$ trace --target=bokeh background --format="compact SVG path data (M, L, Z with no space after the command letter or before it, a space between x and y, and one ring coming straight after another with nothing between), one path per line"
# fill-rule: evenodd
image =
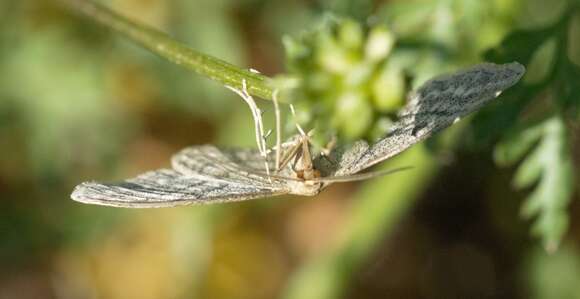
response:
M580 205L571 191L562 207L570 220L559 249L548 254L540 236L530 233L535 218L521 218L521 205L535 188L514 188L512 181L516 167L498 167L493 158L493 146L505 128L496 126L473 127L467 121L429 143L418 146L387 163L387 167L413 165L412 171L363 183L337 184L313 199L290 196L214 206L200 206L163 209L131 210L83 205L69 199L72 188L81 181L125 179L150 169L168 166L171 154L188 145L208 143L233 146L254 146L250 113L241 100L222 86L169 63L86 18L79 18L53 1L35 0L14 1L0 0L0 298L508 298L580 298ZM243 67L251 67L271 76L288 71L283 36L296 36L317 26L328 12L362 22L387 20L394 32L404 40L414 77L426 78L450 68L481 62L513 31L544 29L565 19L568 52L553 54L548 43L536 57L545 64L528 65L528 83L540 82L553 56L566 55L577 67L580 63L580 13L571 14L574 1L512 0L355 1L175 0L113 0L104 2L121 13L169 33L194 48ZM545 112L560 81L553 81L534 93L534 111ZM572 108L566 125L571 158L576 157L577 116ZM520 39L517 49L534 49L536 40ZM507 102L531 95L524 91L504 97ZM268 115L270 102L259 102ZM407 90L421 82L408 80ZM487 114L499 113L503 106L497 106ZM572 83L580 79L564 73ZM574 170L575 159L566 162Z

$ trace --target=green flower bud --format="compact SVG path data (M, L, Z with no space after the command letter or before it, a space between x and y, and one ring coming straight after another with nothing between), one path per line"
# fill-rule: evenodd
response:
M335 84L336 79L332 75L327 72L319 71L313 71L313 73L308 76L307 87L310 90L314 92L324 92L332 88Z
M316 62L323 70L335 74L343 74L348 72L356 62L356 58L346 49L342 47L332 34L331 30L326 30L317 36L315 43L319 46L316 50Z
M298 80L288 80L278 83L293 87L291 95L295 104L299 123L306 128L316 128L318 136L323 139L334 133L338 134L339 138L351 140L382 135L390 124L388 118L378 119L376 111L391 113L402 105L406 88L403 73L405 66L395 62L390 56L395 42L395 36L386 26L380 25L369 29L351 19L333 17L312 31L303 35L298 39L285 38L284 42L289 60L290 71ZM294 126L295 120L291 120L288 129L295 131ZM389 59L389 68L384 64Z
M335 114L335 119L340 132L347 138L352 140L361 138L367 131L370 127L373 121L373 110L364 92L349 92L340 96L337 100Z
M376 109L386 113L395 111L403 105L406 88L403 72L397 67L387 64L382 70L372 83L372 98Z
M378 61L386 58L390 53L393 47L395 42L395 35L384 26L379 25L373 28L370 33L366 43L365 52L365 56L368 60L373 61Z
M336 47L337 48L326 48L317 53L317 61L320 66L326 71L330 73L337 74L342 74L346 73L352 68L353 62L350 58L347 52L340 48Z
M375 64L362 63L353 67L351 71L345 75L344 81L345 85L354 87L363 85L371 79L375 68Z
M338 32L340 44L344 47L351 50L357 50L361 48L363 44L364 37L364 33L362 28L360 24L352 20L347 19L343 21L340 25L339 32Z

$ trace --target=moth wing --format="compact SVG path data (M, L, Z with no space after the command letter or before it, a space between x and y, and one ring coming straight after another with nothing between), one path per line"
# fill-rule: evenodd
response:
M399 120L394 123L389 133L384 137L363 152L358 147L344 155L350 158L336 171L335 175L346 175L356 173L396 155L413 145L448 127L460 119L477 110L496 97L503 91L517 83L526 70L521 64L514 62L500 65L489 63L484 63L456 73L440 76L428 81L412 94L408 103L399 114Z
M184 149L179 152L172 157L172 168L185 174L219 178L228 178L243 181L250 181L256 184L267 185L272 183L273 178L266 175L266 164L267 162L269 171L273 172L275 169L275 153L270 153L266 160L257 150L243 149L232 149L218 148L212 145L203 145L199 146L191 146ZM277 174L281 176L290 176L292 171L290 165ZM283 181L277 180L273 180L279 183L283 183Z
M186 175L177 171L168 169L160 169L145 173L134 178L120 182L112 183L84 182L76 187L71 196L75 201L92 204L108 206L134 208L147 208L168 207L182 205L220 203L245 200L289 193L284 186L273 184L265 187L229 179L217 179L209 177L204 178Z

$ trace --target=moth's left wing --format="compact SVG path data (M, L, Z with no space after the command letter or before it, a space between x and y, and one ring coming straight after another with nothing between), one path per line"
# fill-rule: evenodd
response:
M517 83L526 70L521 64L514 62L501 65L489 63L484 63L456 73L437 77L428 81L411 96L410 100L399 115L399 120L394 123L390 133L364 151L360 151L360 148L355 148L353 153L347 152L348 161L343 162L340 168L336 171L335 175L346 175L356 173L371 166L387 159L405 150L415 144L448 127L458 120L479 109L488 102L497 97L503 91Z

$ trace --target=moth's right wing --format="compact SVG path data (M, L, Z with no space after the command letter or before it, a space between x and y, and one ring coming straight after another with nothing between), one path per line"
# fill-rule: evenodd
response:
M415 144L446 128L462 118L475 111L499 95L503 91L517 83L526 70L521 64L514 62L500 65L489 63L484 63L452 74L440 76L428 81L415 92L399 115L399 120L393 124L392 128L386 136L366 149L359 146L347 152L344 156L349 158L342 162L340 167L334 174L339 175L347 175L356 173L400 153Z
M159 207L167 207L181 205L218 203L244 200L290 193L286 181L265 176L262 172L265 167L263 158L256 151L248 150L224 150L211 145L189 146L173 156L172 161L173 169L162 169L148 172L130 180L114 183L85 182L76 187L71 197L78 202L110 206L136 208Z
M134 178L120 182L114 183L84 182L76 187L71 196L75 201L91 204L129 208L150 208L171 207L180 205L205 204L238 201L289 193L283 186L272 185L268 186L260 186L232 180L198 177L188 175L169 169L160 169L145 173Z
M275 153L271 152L266 160L257 150L246 149L226 148L221 148L211 145L200 145L187 147L176 154L172 157L172 168L180 172L196 176L231 179L241 181L247 181L261 186L275 184L284 184L283 180L277 179L273 176L268 177L267 172L274 174L275 170ZM275 175L280 176L291 176L293 171L290 164Z
M187 175L174 170L166 169L161 169L145 173L129 180L113 183L86 182L79 185L75 188L71 196L76 201L84 203L118 207L135 208L148 208L169 207L181 205L206 204L239 201L284 194L289 193L284 186L271 185L267 186L261 186L233 180Z

